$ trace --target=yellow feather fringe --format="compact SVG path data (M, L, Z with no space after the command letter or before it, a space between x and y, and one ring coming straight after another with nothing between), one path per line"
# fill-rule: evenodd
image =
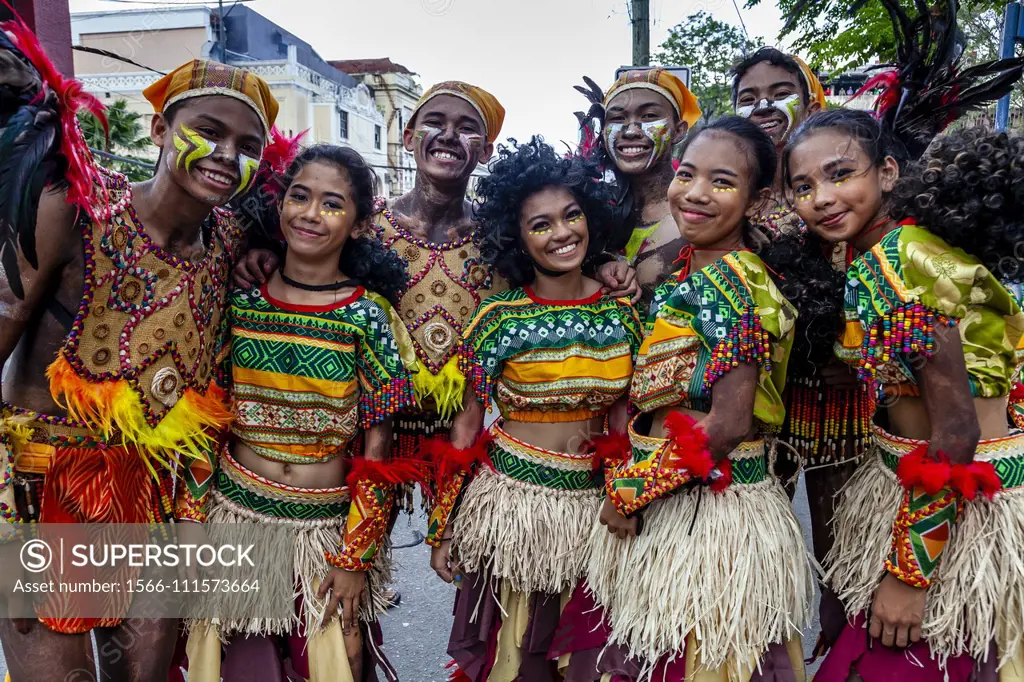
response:
M227 427L232 417L223 390L211 381L205 395L188 388L173 406L166 411L156 426L151 426L146 419L141 398L126 380L97 383L88 381L78 375L62 354L46 370L54 400L65 408L70 418L95 426L107 439L117 433L125 445L134 446L164 467L171 468L171 463L179 463L178 454L193 459L205 458L205 453L215 448L217 433Z
M440 417L445 420L453 417L462 407L462 403L465 387L465 378L458 366L459 360L457 354L449 360L437 375L433 374L419 362L412 378L415 395L418 403L422 406L425 400L432 400Z

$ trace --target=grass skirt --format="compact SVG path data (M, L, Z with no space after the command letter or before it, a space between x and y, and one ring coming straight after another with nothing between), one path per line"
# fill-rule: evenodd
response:
M599 524L593 525L588 580L597 601L607 609L611 629L610 644L623 646L630 656L646 662L642 677L649 677L655 664L687 655L687 637L694 635L694 653L706 669L729 668L729 679L739 679L744 669L773 645L797 638L808 621L814 581L802 533L783 488L770 476L764 441L744 443L732 453L733 484L718 494L703 488L688 488L653 503L643 511L643 530L637 537L619 540ZM666 446L668 440L639 435L630 426L630 438L634 449L654 449Z
M592 467L590 455L567 454L537 448L511 437L496 424L491 431L494 437L489 453L494 469L483 468L466 489L453 526L453 552L464 572L501 578L513 592L557 594L573 587L582 576L587 562L588 536L599 509L603 491Z
M268 480L248 470L224 452L213 490L206 529L215 544L221 534L227 542L246 544L246 539L233 530L223 530L225 524L281 524L294 531L290 561L281 561L273 572L260 573L261 583L287 584L302 601L302 625L308 634L319 631L328 600L317 597L317 590L332 568L324 558L324 552L337 552L346 525L349 497L347 487L320 489L297 488ZM360 619L370 623L388 607L382 591L391 578L390 544L379 552L367 579L369 596L360 605ZM234 635L286 635L301 623L298 615L288 619L255 618L251 619L225 618L217 620L220 636L225 639ZM261 596L282 592L264 588L258 591L218 594L220 611L227 614L250 611L241 604L251 604Z
M934 657L942 664L965 653L982 662L989 657L991 641L996 643L1000 665L1017 657L1024 634L1024 433L980 442L974 460L992 462L1005 487L990 500L979 498L962 502L963 509L929 591L922 630ZM842 491L834 521L835 543L826 560L826 579L843 603L850 619L869 609L876 588L885 573L885 560L892 544L892 528L903 492L894 472L900 458L926 442L897 437L875 427L875 449Z

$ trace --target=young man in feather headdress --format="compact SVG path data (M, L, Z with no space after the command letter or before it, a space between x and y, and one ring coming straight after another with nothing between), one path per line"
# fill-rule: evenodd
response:
M279 107L266 83L251 72L197 59L165 76L143 93L154 106L151 137L161 151L154 178L137 184L95 165L74 120L78 107L102 111L98 102L55 71L29 30L18 20L0 26L0 155L0 222L6 229L0 236L0 365L9 360L0 415L0 533L5 588L19 577L19 541L26 523L131 524L202 521L217 439L231 414L214 377L228 280L241 235L238 221L221 207L250 187ZM148 681L166 678L178 630L177 619L125 619L132 597L123 593L105 602L105 613L82 613L73 599L36 604L37 618L0 619L0 637L12 680L59 680L94 667L91 633L96 637L103 679ZM25 616L8 602L8 615ZM178 533L187 535L192 524L184 523Z

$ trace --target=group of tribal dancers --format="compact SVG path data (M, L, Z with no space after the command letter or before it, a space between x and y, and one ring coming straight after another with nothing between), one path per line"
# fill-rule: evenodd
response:
M1024 236L1024 136L949 125L970 108L1007 93L1024 66L1017 58L963 71L944 49L896 69L874 113L826 107L822 84L802 60L766 46L743 58L731 74L734 113L708 121L685 84L663 68L628 70L603 93L592 87L580 151L562 156L540 138L496 146L505 110L485 89L452 80L427 89L402 136L417 165L415 188L390 202L374 197L373 171L353 149L286 140L273 128L278 107L266 82L244 69L196 59L146 89L154 110L151 137L160 152L153 179L137 184L95 165L75 122L75 109L99 104L53 68L24 24L14 20L0 34L0 177L0 360L10 365L3 383L0 501L4 587L18 577L18 550L34 523L172 523L186 539L237 523L276 523L293 534L294 618L246 619L226 608L216 619L132 621L52 612L0 621L0 637L12 682L55 680L93 668L94 635L102 679L206 682L395 679L378 626L392 569L389 535L410 483L420 484L429 508L426 536L435 573L458 586L449 650L453 680L791 682L807 679L801 641L820 579L819 681L1014 682L1024 681L1024 436L1023 311L1011 288L1024 279L1019 243ZM790 502L801 469L810 501L813 547L809 552ZM472 202L466 197L471 175L480 163L489 163Z

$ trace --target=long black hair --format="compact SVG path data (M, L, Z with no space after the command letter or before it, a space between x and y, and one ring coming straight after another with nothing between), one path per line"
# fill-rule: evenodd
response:
M477 225L472 241L479 248L482 260L491 265L514 287L530 283L535 277L534 263L522 244L520 221L522 204L533 194L550 187L564 187L574 195L587 220L589 243L584 266L585 270L592 266L594 258L604 251L609 236L616 230L621 219L613 204L613 190L602 180L602 173L597 163L577 155L562 158L539 136L534 136L529 142L521 145L511 138L508 145L499 145L495 159L489 165L489 175L481 179L477 187L478 197L474 213Z
M998 133L979 128L965 128L937 139L927 154L901 177L893 192L893 218L911 218L948 243L975 256L999 279L1008 283L1024 282L1024 140L1019 134Z
M400 256L373 237L350 237L345 243L340 256L340 269L363 286L381 295L393 304L397 304L399 297L406 287L408 278L406 265ZM324 163L342 169L347 173L354 192L357 225L366 221L373 215L374 199L374 177L372 171L360 154L351 148L325 144L317 144L306 149L296 157L278 183L283 189L280 199L303 168L312 163ZM280 235L280 224L276 227Z

